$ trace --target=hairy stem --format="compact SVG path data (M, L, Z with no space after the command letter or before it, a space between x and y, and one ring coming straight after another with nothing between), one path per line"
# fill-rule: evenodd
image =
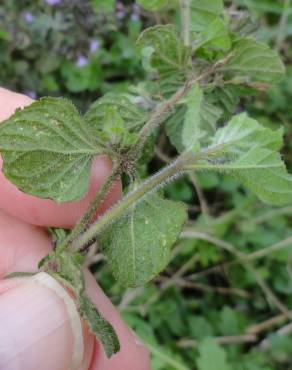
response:
M76 252L78 251L91 240L95 237L107 226L112 222L123 214L131 205L135 204L147 194L149 193L175 178L178 174L183 173L185 160L188 154L186 153L177 158L177 160L173 162L168 166L164 167L161 171L152 176L143 183L135 190L126 195L121 201L102 216L83 233L76 241L71 244L70 248L71 252Z
M223 65L226 59L219 61L212 66L203 71L200 75L188 81L170 97L170 98L159 105L158 106L151 115L149 119L140 131L137 143L133 146L129 152L129 158L134 163L140 158L141 152L147 139L152 132L157 127L170 116L173 112L175 104L188 93L194 84L208 77L213 74L217 67Z
M172 114L175 104L183 97L187 94L193 85L201 80L206 78L213 74L217 68L225 64L229 57L229 55L223 59L216 62L216 63L205 70L198 76L188 81L167 100L160 104L153 112L148 120L140 131L137 143L131 148L126 158L119 162L112 174L106 183L98 192L95 198L84 216L64 241L57 248L64 249L77 238L83 231L92 217L99 203L104 197L104 196L108 191L113 183L122 172L122 170L125 160L133 167L140 157L142 150L147 139L156 127ZM90 235L92 227L90 228L84 237L78 240L82 241ZM79 250L81 246L79 242L77 242L72 245L78 244L78 247L68 248L71 250ZM104 220L103 216L100 220ZM116 206L112 209L115 210ZM91 236L88 240L92 239ZM100 221L101 223L105 221Z
M185 46L189 46L190 44L190 7L189 0L180 0L181 15L182 31L183 37L183 41Z
M113 170L111 174L103 185L98 191L94 199L93 199L86 212L78 223L71 232L57 247L58 251L62 251L75 239L82 233L88 224L91 220L95 213L98 205L102 202L104 198L109 191L113 184L119 176L121 172L121 166L119 163Z

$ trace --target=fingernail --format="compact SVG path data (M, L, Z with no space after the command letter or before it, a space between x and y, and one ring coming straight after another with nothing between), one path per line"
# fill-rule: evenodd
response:
M84 358L84 329L74 302L66 290L56 280L46 273L40 273L31 278L27 278L17 286L5 291L0 297L0 369L11 370L77 370L81 365Z

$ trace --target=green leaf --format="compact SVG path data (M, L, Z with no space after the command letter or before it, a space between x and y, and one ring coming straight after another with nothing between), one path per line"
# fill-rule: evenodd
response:
M171 249L186 219L186 207L182 204L173 202L162 198L155 194L149 196L137 204L131 207L128 213L107 228L101 235L99 242L102 249L108 260L110 266L115 277L121 285L128 286L135 286L143 284L147 282L163 270L169 261Z
M105 116L109 108L117 110L120 116L125 122L129 130L137 130L141 128L146 119L145 111L144 111L136 105L131 102L125 95L116 93L108 93L101 98L97 100L90 106L89 110L85 114L84 118L89 125L93 131L93 135L98 129L97 133L98 132L103 129L104 121Z
M241 114L234 117L227 125L216 132L211 145L206 151L207 160L199 160L194 167L198 169L207 169L229 174L235 177L251 190L263 201L268 203L277 205L291 202L292 198L292 176L287 173L285 165L282 161L280 154L276 151L282 146L282 130L273 131L260 125L258 122L250 118L245 114Z
M184 102L186 104L178 108L174 115L169 118L166 123L166 132L171 142L180 153L189 146L196 143L196 148L198 149L200 145L204 145L208 143L207 141L210 136L214 135L216 127L216 124L222 113L221 109L210 103L202 94L199 85L196 85L189 93Z
M147 48L147 65L149 65L160 73L175 73L185 68L189 59L189 48L184 47L178 36L177 28L173 25L158 25L146 29L140 36L137 41L137 47L142 57L145 56L145 48Z
M0 126L0 149L4 162L4 175L22 191L43 198L49 198L59 202L73 201L82 198L88 188L92 156L102 152L102 148L95 142L75 107L67 99L46 97L39 100L24 109L18 109L15 114Z
M225 51L229 50L231 46L231 40L229 34L228 29L225 23L220 18L216 18L215 20L211 22L207 28L202 32L202 40L200 44L200 46L207 46Z
M50 274L56 279L61 281L62 284L69 287L75 294L78 304L78 308L81 315L88 324L91 331L103 345L107 356L110 357L120 349L119 341L113 328L100 314L95 306L86 295L85 288L85 281L83 272L81 268L80 254L73 254L65 251L61 253L57 251L53 251L39 262L39 267L43 267Z
M78 297L79 309L82 316L87 322L91 331L102 343L108 358L120 350L120 346L118 338L111 324L104 319L97 310L95 306L85 294Z
M169 1L167 0L137 0L137 3L147 10L153 12L158 11L167 5Z
M201 129L201 125L200 108L202 103L203 97L203 93L199 85L197 84L192 87L187 96L185 100L187 108L184 119L182 134L182 143L186 149L193 148L194 151L198 151L200 148L200 141L205 137L206 133Z
M132 145L136 142L137 137L137 133L130 133L127 128L125 122L118 112L117 107L108 107L105 113L103 131L107 134L108 140L111 144L115 146L128 147Z
M269 83L275 83L281 80L285 71L285 68L278 54L272 50L267 45L252 39L244 38L235 42L232 51L232 56L226 65L221 69L236 80L234 81L258 82Z
M227 361L225 351L215 342L211 339L206 339L202 341L198 347L199 353L199 357L197 361L197 366L198 370L231 370L231 368Z
M210 24L217 19L219 15L223 12L223 0L190 0L191 18L191 22L190 29L197 32L199 31L203 31L210 27Z
M102 145L111 145L116 148L123 148L130 147L136 140L137 135L136 134L143 125L147 117L146 112L131 102L125 95L113 93L109 93L92 104L90 108L87 112L84 117L90 128L91 135L98 137L101 141Z

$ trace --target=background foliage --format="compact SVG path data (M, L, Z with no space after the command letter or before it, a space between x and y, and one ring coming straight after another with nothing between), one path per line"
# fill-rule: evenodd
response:
M264 205L240 187L236 181L219 175L204 173L196 176L185 177L166 188L165 192L169 199L186 201L189 211L188 227L174 248L172 262L164 273L147 286L125 290L115 283L100 255L88 261L97 279L119 308L126 321L135 329L148 345L152 355L153 370L189 369L206 370L292 370L292 297L292 225L291 221L292 207L275 208ZM47 95L70 97L83 112L96 98L109 91L129 91L131 85L143 79L144 73L135 51L135 42L141 30L150 25L177 21L179 16L171 5L163 12L150 13L131 1L97 0L88 1L50 0L11 0L0 5L0 81L2 86L36 97ZM238 111L245 107L265 126L275 128L283 124L285 131L284 155L291 173L292 67L292 8L289 0L235 0L225 2L234 12L248 8L257 26L258 37L280 52L287 68L286 76L280 84L265 93L241 98L238 105ZM143 171L154 172L175 155L162 129L154 157Z

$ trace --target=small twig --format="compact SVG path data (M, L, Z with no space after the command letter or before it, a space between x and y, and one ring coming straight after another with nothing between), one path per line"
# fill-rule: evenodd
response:
M259 334L272 328L273 326L278 325L286 321L287 321L287 319L286 315L282 314L278 314L280 315L275 316L257 324L251 325L251 326L247 328L246 333L249 334Z
M230 295L234 295L238 296L242 298L249 299L251 296L251 294L241 289L235 288L223 287L211 286L203 284L190 282L191 281L184 280L188 278L187 277L184 279L180 279L176 280L176 284L180 287L185 288L208 292L216 292L220 294L230 296Z
M285 34L285 27L286 29L288 19L291 2L291 0L284 0L283 8L282 13L279 24L278 29L278 31L275 43L275 49L278 53L281 50L283 41L284 41L286 35Z
M254 277L264 293L267 297L268 301L272 301L279 311L283 313L287 318L292 319L291 313L272 291L266 283L261 277L256 270L252 265L249 260L247 255L241 252L235 247L231 244L225 241L212 236L205 233L199 232L193 232L189 230L188 232L183 232L180 237L186 237L195 238L207 241L215 245L224 250L225 250L234 255L238 258L238 262L242 264L242 266L248 270Z
M185 46L190 46L190 7L189 0L180 0L181 16L182 33L183 37L183 42Z
M276 333L279 336L290 336L288 335L292 334L292 322L290 322L290 323L286 325L279 329ZM262 341L261 342L258 347L259 347L260 350L264 350L264 351L268 350L271 346L271 343L269 339L267 338Z
M203 214L206 219L210 213L208 205L203 193L198 183L197 178L194 172L189 172L189 177L196 191L198 198L198 199L202 213Z
M170 163L173 159L169 157L164 153L162 151L157 145L155 148L155 153L158 158L162 161L166 163Z
M87 256L84 266L89 268L91 266L95 264L105 260L105 257L100 253L93 255L89 257Z
M119 311L126 310L128 306L134 299L145 291L145 287L136 287L138 288L128 289L126 292L123 296L123 297L118 307Z
M252 219L251 222L253 222L257 224L260 224L265 222L275 217L281 216L284 215L292 215L292 207L290 206L285 206L287 207L277 208L272 210Z
M217 343L223 345L233 344L237 344L252 343L257 341L257 336L252 334L242 334L244 335L231 336L227 336L217 337L211 338ZM181 348L195 348L198 346L198 342L196 340L190 339L180 339L182 340L178 341L177 346Z

